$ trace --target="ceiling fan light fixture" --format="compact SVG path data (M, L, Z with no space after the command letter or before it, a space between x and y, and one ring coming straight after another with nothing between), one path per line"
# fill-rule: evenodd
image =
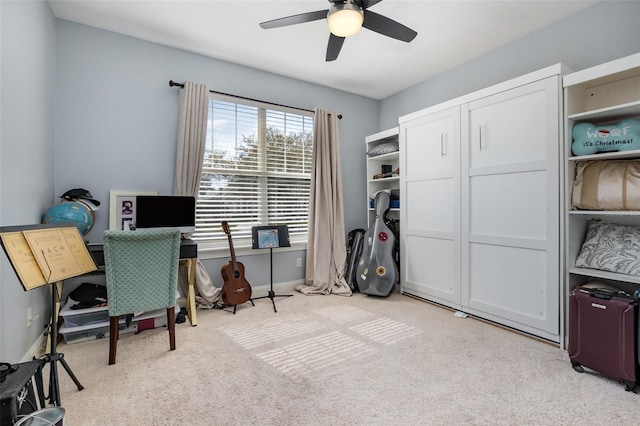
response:
M329 28L331 33L339 37L346 37L354 35L360 31L364 18L363 12L361 8L355 5L350 1L346 1L345 3L339 4L332 4L327 17Z

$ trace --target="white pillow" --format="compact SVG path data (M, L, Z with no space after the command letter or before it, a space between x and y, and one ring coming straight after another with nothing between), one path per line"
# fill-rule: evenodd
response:
M594 220L590 220L588 224L586 237L576 261L576 266L636 276L640 276L640 225L626 225Z

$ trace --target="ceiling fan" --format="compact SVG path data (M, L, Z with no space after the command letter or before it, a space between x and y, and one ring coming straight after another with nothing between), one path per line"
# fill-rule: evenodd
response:
M331 4L329 9L299 14L263 22L259 25L264 29L276 28L324 19L328 21L330 33L326 54L326 61L332 61L336 60L346 37L356 34L362 27L401 41L410 42L416 37L417 32L389 18L368 10L368 8L383 0L328 0Z

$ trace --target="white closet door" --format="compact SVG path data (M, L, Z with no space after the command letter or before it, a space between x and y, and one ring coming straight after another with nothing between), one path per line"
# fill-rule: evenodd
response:
M465 266L462 279L462 303L473 309L492 315L499 321L550 339L557 339L559 331L559 166L559 80L555 76L468 103L462 110L463 144L466 148L462 155L462 262Z
M460 159L460 108L456 107L411 120L401 125L401 181L402 217L401 259L402 267L401 278L403 291L448 305L458 307L460 303Z

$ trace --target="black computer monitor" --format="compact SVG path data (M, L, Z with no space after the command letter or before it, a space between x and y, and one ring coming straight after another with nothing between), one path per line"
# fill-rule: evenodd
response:
M290 247L289 233L287 225L267 225L263 226L256 226L252 227L252 248L255 249L271 248L286 247Z
M175 227L179 227L182 233L191 233L195 231L195 197L191 196L136 196L136 212L135 224L136 228Z

